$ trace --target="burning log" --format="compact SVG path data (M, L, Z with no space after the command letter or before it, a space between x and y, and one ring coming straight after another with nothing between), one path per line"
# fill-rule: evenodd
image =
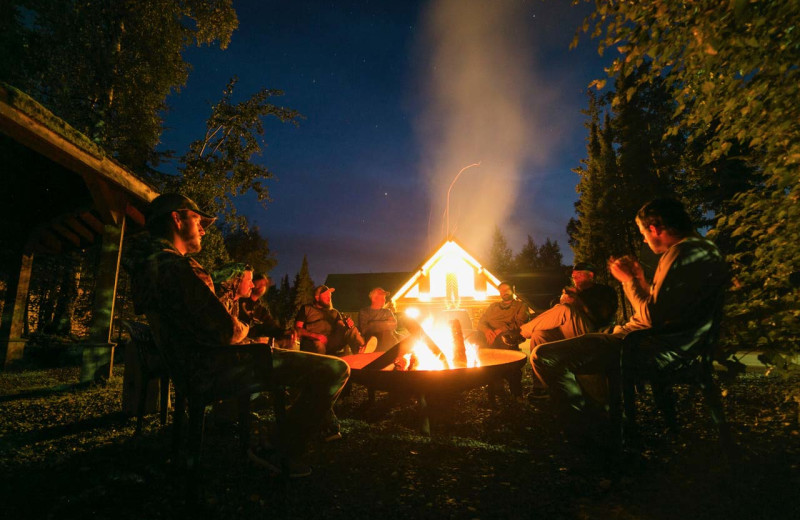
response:
M412 355L415 344L421 341L425 344L434 356L441 361L445 369L449 369L450 367L446 357L442 351L418 323L409 320L408 328L412 333L401 340L387 351L364 367L364 368L381 370L393 364L396 370L414 370L416 366L416 357Z
M464 340L463 331L459 319L450 320L450 325L452 334L454 350L453 353L453 361L455 366L461 366L459 367L467 366L467 361L466 348Z

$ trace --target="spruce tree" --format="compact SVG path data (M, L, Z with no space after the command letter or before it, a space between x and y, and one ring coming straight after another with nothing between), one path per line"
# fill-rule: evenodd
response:
M509 247L506 239L499 227L495 226L492 238L492 243L489 255L489 269L496 273L506 274L511 272L514 266L513 259L513 252Z
M531 272L535 271L540 267L539 248L536 244L531 235L527 235L527 240L520 252L514 258L514 263L516 271L520 273Z
M295 312L302 306L313 302L314 290L315 286L314 281L310 278L308 263L306 256L304 255L300 271L296 275L294 282L293 291L294 295L293 302L293 312Z

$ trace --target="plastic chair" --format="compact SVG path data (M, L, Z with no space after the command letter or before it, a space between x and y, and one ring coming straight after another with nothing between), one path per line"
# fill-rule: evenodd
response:
M687 384L695 386L701 390L712 420L717 427L720 443L726 454L730 454L731 442L729 427L725 417L720 391L713 378L713 357L717 344L722 316L723 299L721 293L717 298L710 317L701 326L690 331L695 333L693 341L684 348L685 355L673 362L660 366L650 360L643 359L637 352L645 342L662 340L669 341L669 336L685 337L687 331L662 332L646 329L630 333L624 338L618 373L609 374L611 420L621 444L629 437L637 432L636 419L636 388L638 383L649 383L657 406L664 415L667 426L674 431L679 428L675 408L675 397L672 389L675 384Z
M169 399L170 382L167 368L156 346L149 326L145 324L121 319L120 326L130 335L131 343L136 350L140 366L139 389L137 408L137 419L135 431L135 435L140 435L142 430L143 418L145 414L146 402L149 383L154 379L160 379L160 400L159 417L161 426L166 425Z

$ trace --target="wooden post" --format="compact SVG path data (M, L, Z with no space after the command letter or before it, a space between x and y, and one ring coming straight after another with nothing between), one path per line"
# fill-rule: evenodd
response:
M3 369L22 359L26 340L22 338L27 300L34 255L24 247L19 250L18 263L13 267L18 267L18 277L11 276L8 282L2 316L0 320L0 352L2 353ZM11 269L12 273L17 269Z
M115 344L110 341L112 332L115 299L121 254L125 228L125 217L123 213L119 219L119 225L105 224L102 240L102 245L95 285L95 294L90 335L89 341L83 345L83 356L81 372L81 382L104 381L111 377Z

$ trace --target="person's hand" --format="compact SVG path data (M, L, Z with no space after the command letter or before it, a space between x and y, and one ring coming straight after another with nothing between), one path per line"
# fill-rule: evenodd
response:
M564 304L573 304L575 301L574 294L574 290L570 291L566 289L564 289L560 298L559 303Z
M484 332L488 345L492 345L494 342L497 336L497 332L494 330L488 330Z
M347 317L345 320L345 322L348 328L352 328L354 326L354 322L351 317Z
M325 335L321 334L316 334L315 340L316 339L321 345L325 346L327 344L328 340L328 339Z
M630 256L622 256L624 257L617 258L611 257L608 264L609 270L614 278L623 283L627 283L636 280L641 282L644 281L644 274L640 264L637 260Z
M525 338L530 338L532 334L533 328L533 320L530 321L522 325L520 329L520 334Z

